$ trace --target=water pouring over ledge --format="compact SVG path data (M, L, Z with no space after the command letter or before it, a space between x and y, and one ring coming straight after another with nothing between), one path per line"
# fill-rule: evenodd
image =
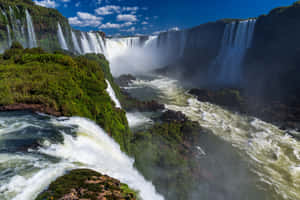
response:
M29 113L14 112L16 113L0 113L0 121L3 126L0 129L0 147L1 151L0 156L0 199L7 200L32 200L54 180L68 170L79 168L89 168L117 179L127 184L133 189L139 191L140 197L144 200L161 200L165 199L161 195L157 194L153 185L145 180L133 166L134 161L121 151L119 145L110 138L106 132L92 121L82 118L77 117L67 118L56 118L44 115L40 115ZM19 149L23 149L22 153Z
M27 27L28 35L29 39L28 37L29 48L32 48L37 47L37 44L35 32L31 17L27 9L25 11L26 15Z
M68 46L63 33L60 23L58 23L58 31L57 33L60 45L61 45L61 48L65 50L69 50Z

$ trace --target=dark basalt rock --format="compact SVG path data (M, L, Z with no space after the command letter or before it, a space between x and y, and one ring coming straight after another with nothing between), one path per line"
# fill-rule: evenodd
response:
M269 122L279 126L282 130L293 129L299 129L300 125L300 103L287 103L284 101L275 100L271 101L263 101L258 98L260 97L251 96L242 94L239 90L229 89L214 90L200 89L190 89L189 93L196 96L199 101L212 103L229 109L230 110L257 117L267 122Z
M181 112L171 111L173 110L168 110L162 114L160 118L162 120L160 121L167 122L176 122L178 123L183 122L183 123L187 121L188 120L186 116Z
M125 74L127 75L122 75L117 78L114 79L115 83L119 85L121 87L125 87L129 86L129 85L133 80L137 80L136 79L133 75L129 74Z
M39 112L55 116L62 116L62 113L52 108L42 104L29 104L20 103L16 104L8 105L4 106L0 106L0 112L15 111L21 111L19 110L28 111Z
M244 104L244 100L241 96L240 91L235 89L224 89L218 90L212 91L214 90L200 89L192 89L188 92L191 94L197 96L198 100L204 102L208 102L227 107L233 108L241 111Z
M162 110L166 107L162 104L161 104L154 100L148 101L141 101L137 99L132 97L126 90L122 89L121 88L121 93L123 98L121 99L123 107L128 111L133 111L137 110L141 112L153 112Z

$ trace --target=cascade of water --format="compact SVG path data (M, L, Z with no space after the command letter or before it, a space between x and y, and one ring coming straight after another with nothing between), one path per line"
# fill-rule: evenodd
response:
M89 31L88 36L89 40L88 40L93 53L102 53L101 48L101 46L99 42L98 41L96 33L90 32Z
M8 46L9 48L12 44L11 33L9 25L7 23L6 28L7 26L8 40Z
M74 32L72 31L71 30L72 39L73 43L76 53L81 54L82 52L79 45L77 38Z
M98 40L100 44L101 50L104 55L106 55L106 48L102 37L97 33L96 35L97 35Z
M69 49L66 42L62 29L60 23L58 23L58 31L57 33L59 41L60 44L62 49L66 50L70 50Z
M150 49L157 48L158 46L158 36L150 36L146 42L145 41L144 47Z
M36 35L35 34L34 28L31 17L27 9L25 10L26 16L27 27L28 35L28 43L29 48L37 47Z
M186 38L186 30L185 32L184 30L180 32L180 43L179 47L180 49L179 53L180 57L183 57L184 56L184 52L186 43L187 36Z
M81 32L81 43L83 51L84 54L88 53L92 53L92 51L90 47L88 39L87 40L86 36L84 32Z
M236 22L225 25L225 28L222 42L220 50L218 55L214 63L214 68L219 68L219 73L217 77L218 81L222 83L231 84L235 84L240 81L241 71L241 66L248 48L250 48L254 31L256 20L247 20L245 21Z
M1 142L0 146L3 151L0 154L0 162L2 170L0 174L0 200L29 200L36 199L37 195L49 186L50 183L66 172L73 169L84 168L92 169L117 179L125 183L135 190L139 191L139 196L144 200L163 200L163 197L156 192L154 187L150 182L146 181L143 177L134 167L134 160L130 158L120 150L120 146L101 128L91 121L83 118L75 117L63 119L46 116L39 116L28 114L9 117L0 115L1 126L0 129ZM41 147L31 148L21 153L14 149L22 142L29 140L34 143L39 141ZM6 141L11 141L11 137L16 137L17 141L13 144ZM57 136L63 140L63 144L52 137ZM7 154L4 149L9 149Z
M25 47L27 47L27 40L25 34L22 34L22 29L23 25L21 20L17 18L15 14L13 9L9 6L9 14L12 30L14 38L13 39L19 42Z
M111 98L114 102L117 108L121 108L121 105L118 99L117 98L115 93L109 81L107 79L106 82L108 86L106 90Z

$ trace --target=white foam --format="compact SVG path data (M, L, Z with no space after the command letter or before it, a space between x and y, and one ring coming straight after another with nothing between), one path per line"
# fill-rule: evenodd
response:
M152 123L153 121L149 118L142 114L138 112L134 112L136 113L126 113L126 116L130 127L137 127L147 123Z
M57 123L64 125L78 125L78 136L75 138L69 135L64 134L64 144L54 144L49 147L41 149L40 152L63 159L65 162L76 163L80 163L80 165L84 166L115 178L127 184L132 188L139 191L140 195L143 200L162 200L163 198L161 195L157 194L153 185L145 180L142 175L140 175L133 165L134 161L121 151L119 145L112 140L104 131L93 122L83 118L73 117L66 121L58 121Z
M160 98L166 98L162 102L168 102L165 108L182 112L194 121L198 121L200 125L211 130L216 135L230 143L236 148L248 156L248 160L254 167L253 171L259 175L264 182L270 184L278 194L287 199L299 199L300 193L300 180L299 182L300 173L299 169L300 163L299 157L300 147L300 142L285 133L275 126L258 119L240 115L226 110L221 107L208 103L199 102L195 97L185 94L175 81L170 80L167 78L158 77L157 80L149 81L137 81L131 86L136 87L142 86L155 88L159 90L164 94ZM174 99L181 99L186 101L174 101Z
M121 108L121 105L118 99L117 98L115 93L109 81L107 79L106 82L108 86L106 90L111 98L112 100L115 104L117 108Z

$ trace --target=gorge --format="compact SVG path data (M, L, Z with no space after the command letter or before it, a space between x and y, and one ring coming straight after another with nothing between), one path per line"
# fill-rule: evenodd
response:
M134 199L149 200L199 200L238 200L242 199L273 200L297 200L300 196L300 152L299 129L300 115L298 66L299 36L300 3L272 10L269 14L247 19L224 19L183 30L174 29L151 35L120 37L110 37L101 31L82 31L72 28L66 18L56 10L36 5L30 0L0 0L0 101L0 200L40 200L51 199L55 194L59 200L69 197L67 193L61 194L65 189L55 183L70 175L76 174L76 170L92 170L85 173L101 173L122 188L102 191L108 183L100 181L104 186L86 187L92 191L98 190L119 200L124 199L120 191ZM86 189L71 185L67 192L85 195ZM98 184L99 180L92 177L83 183ZM107 199L101 195L89 199Z

